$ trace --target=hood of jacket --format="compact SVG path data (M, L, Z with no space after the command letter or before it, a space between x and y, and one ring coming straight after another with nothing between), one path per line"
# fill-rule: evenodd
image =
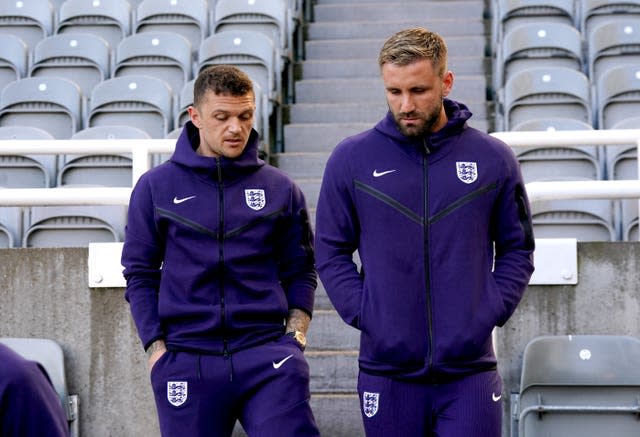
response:
M215 158L199 155L196 151L200 143L199 131L190 120L185 125L177 141L175 150L170 159L174 163L188 167L200 175L218 180L220 175L224 181L233 181L238 179L247 174L252 172L265 165L264 161L258 157L258 153L260 146L260 141L258 133L253 128L246 146L242 153L239 157L231 159L224 157Z

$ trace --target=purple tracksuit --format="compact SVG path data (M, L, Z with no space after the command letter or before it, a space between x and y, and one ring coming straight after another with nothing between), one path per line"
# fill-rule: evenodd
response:
M60 400L43 368L37 363L25 359L4 344L0 344L0 436L38 437L60 437L69 435L68 425Z
M187 434L207 431L196 424L190 429L183 412L179 419L165 417L163 407L186 409L187 416L202 415L199 411L205 401L193 398L208 377L215 378L222 369L225 381L234 380L237 397L248 396L248 385L243 391L238 385L250 380L249 375L238 374L243 367L235 357L284 343L290 352L284 355L280 349L275 355L257 353L269 366L292 353L305 377L297 381L299 389L291 392L290 401L300 402L308 413L309 381L306 361L292 339L284 338L284 323L290 309L297 308L312 313L316 283L311 232L304 198L300 190L282 171L267 165L257 157L259 143L257 132L253 132L242 155L236 159L203 157L195 152L199 142L198 132L191 122L186 123L171 160L142 175L132 193L122 259L127 286L126 295L145 350L156 339L164 339L169 350L153 368L152 377L163 434L169 421ZM242 404L235 405L233 399L221 397L229 409L224 415L234 421L234 416L242 418ZM188 382L188 386L177 384L178 393L192 393L171 403L170 382ZM258 418L248 418L246 423L256 422ZM217 435L225 435L226 424ZM267 416L278 411L274 406Z
M413 142L400 133L390 113L372 129L346 139L336 147L327 164L317 210L316 245L317 268L331 301L345 322L361 331L359 364L362 372L395 380L441 383L497 368L490 335L494 327L503 325L513 313L523 294L533 269L532 254L534 247L528 203L518 164L511 150L500 141L466 125L471 114L463 104L445 98L444 103L449 121L443 129ZM352 254L357 249L362 263L362 271L352 262Z

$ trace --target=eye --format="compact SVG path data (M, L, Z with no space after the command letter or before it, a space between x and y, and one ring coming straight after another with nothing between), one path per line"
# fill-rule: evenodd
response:
M218 114L214 115L214 118L219 121L226 121L228 118L229 117L225 114Z

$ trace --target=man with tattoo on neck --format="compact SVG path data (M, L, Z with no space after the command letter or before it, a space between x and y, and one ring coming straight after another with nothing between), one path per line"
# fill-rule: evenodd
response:
M132 193L122 259L127 286L125 294L147 355L162 436L230 436L237 420L250 436L319 436L309 402L309 367L303 355L317 284L309 219L303 194L287 175L258 158L259 138L253 127L255 102L251 78L233 66L213 66L201 72L195 81L193 106L189 107L190 121L185 124L171 159L141 176Z

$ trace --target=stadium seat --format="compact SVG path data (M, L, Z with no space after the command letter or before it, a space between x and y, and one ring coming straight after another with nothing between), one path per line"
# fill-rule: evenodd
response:
M132 162L129 154L109 154L109 141L129 139L148 139L152 138L144 131L132 126L116 126L98 126L84 129L75 134L71 139L96 140L102 140L107 142L104 148L105 155L64 155L60 161L57 182L57 186L75 185L96 185L120 187L130 187L132 183Z
M30 155L0 155L0 187L9 188L49 188L55 179L56 169L56 155ZM54 139L51 134L39 128L30 126L2 126L0 129L0 140L20 140L41 139L50 140Z
M598 129L608 129L627 118L631 116L635 116L640 113L640 63L613 67L602 73L601 77L597 84L596 93L597 101Z
M546 147L518 147L514 150L518 159L525 182L559 180L597 180L604 179L604 161L603 152L596 146L566 146L550 148ZM592 125L577 120L558 118L542 118L527 121L513 127L511 131L550 131L573 130L593 130Z
M211 13L206 1L202 0L143 0L137 7L137 12L133 29L133 33L152 32L162 31L180 34L189 40L195 57L201 43L209 34L209 18Z
M0 249L19 247L21 241L22 231L22 207L0 207ZM2 188L0 185L0 191Z
M42 128L51 134L56 139L69 139L82 125L82 93L78 85L68 79L56 77L31 77L14 81L3 88L0 98L0 126L30 126Z
M531 206L533 228L536 238L574 238L580 241L617 241L617 235L614 216L614 205L612 201L607 199L591 199L587 200L558 200L534 202Z
M200 46L198 59L199 71L210 65L221 64L228 64L235 65L249 75L262 92L262 97L259 101L256 94L256 104L259 108L263 120L262 137L264 141L268 143L270 138L269 119L274 110L281 111L280 101L281 91L281 81L277 79L277 68L276 53L272 41L262 33L254 31L226 31L209 36ZM277 117L279 121L281 117Z
M145 131L153 138L164 138L173 127L172 115L173 107L171 91L166 82L148 75L137 75L113 78L102 82L94 88L89 106L87 120L87 127L110 125L125 125L137 127Z
M192 46L186 38L176 33L152 31L132 35L123 39L116 49L113 76L118 77L134 75L149 75L165 81L176 97L184 85L192 76Z
M640 392L640 339L623 335L568 335L564 336L544 336L535 338L525 347L517 406L518 437L560 436L565 437L600 437L605 436L628 437L640 435L639 406Z
M537 118L567 118L576 120L592 125L592 117L590 89L589 81L584 73L565 67L537 67L516 73L507 80L501 97L504 130L509 130L520 123Z
M640 17L640 0L582 0L578 3L581 5L581 14L580 29L586 40L591 33L599 24L612 19L627 19L633 17Z
M497 16L493 19L494 27L493 31L494 39L494 44L502 39L507 32L516 27L522 24L558 22L575 26L577 22L574 0L498 0L495 9Z
M120 40L131 34L131 6L127 0L66 0L61 6L58 13L58 18L55 33L92 33L102 37L108 42L112 50L116 47Z
M94 86L98 83L110 77L111 51L109 45L103 38L92 34L68 34L54 35L41 40L34 49L33 59L28 76L35 77L50 76L63 77L74 81L80 88L85 98L89 97Z
M582 43L581 33L574 27L563 23L548 22L544 23L524 24L512 29L505 34L497 54L494 72L497 78L496 89L501 88L510 76L520 71L535 67L565 67L574 69L581 72L583 68Z
M3 49L0 53L0 90L10 82L17 80L26 76L28 63L28 47L19 37L9 34L0 34L0 45Z
M610 68L624 64L635 64L640 66L640 16L633 18L625 18L611 19L600 24L588 35L587 46L587 58L589 70L589 77L593 83L597 83L602 73Z
M25 221L22 247L87 247L92 242L118 242L122 241L126 217L126 207L118 205L102 205L98 206L34 206L27 209L24 216Z
M55 390L59 397L69 425L70 437L78 437L79 433L79 408L78 395L70 394L67 385L66 372L64 354L60 344L50 339L38 338L24 338L0 337L0 342L7 346L26 359L37 362L42 366L47 373Z
M54 13L53 7L49 0L33 0L27 1L5 0L0 0L0 33L11 34L20 38L25 42L31 51L38 41L53 33Z

